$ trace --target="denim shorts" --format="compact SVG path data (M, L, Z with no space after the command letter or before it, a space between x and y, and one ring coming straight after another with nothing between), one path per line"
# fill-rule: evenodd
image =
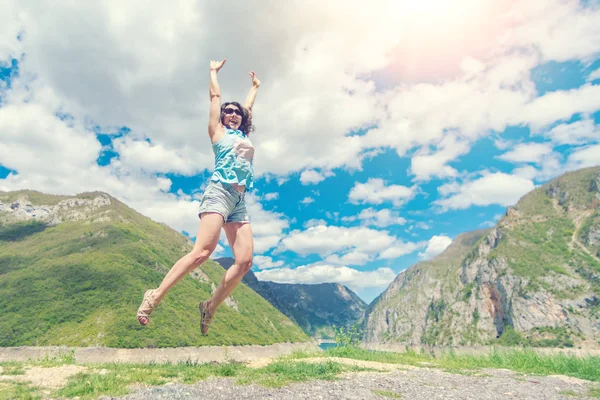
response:
M237 190L231 185L217 181L211 181L206 188L202 196L199 208L198 214L201 219L201 213L212 212L221 214L225 223L237 222L246 223L250 222L244 199L244 193Z

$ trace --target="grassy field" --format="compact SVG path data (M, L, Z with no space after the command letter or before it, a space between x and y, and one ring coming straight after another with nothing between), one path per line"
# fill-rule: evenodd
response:
M127 394L131 384L162 385L172 382L192 384L210 377L231 377L240 385L254 383L270 387L279 387L292 383L318 379L327 380L338 379L344 372L363 371L383 372L375 368L351 366L338 362L339 358L373 361L381 363L436 368L453 373L477 375L477 371L486 368L500 368L531 375L563 375L582 379L592 382L600 382L600 357L578 357L566 355L540 355L531 350L492 351L487 355L477 356L455 355L450 352L437 357L412 351L399 353L368 351L352 346L344 346L317 353L295 353L275 360L268 365L260 368L252 368L245 364L236 362L199 364L193 363L127 364L102 364L86 365L85 371L71 377L64 386L49 393L42 393L41 388L21 382L6 380L0 381L0 400L11 399L37 399L45 395L63 398L96 399L100 396L121 396ZM73 356L62 356L23 363L19 362L2 362L0 366L5 377L16 377L24 374L27 369L36 366L51 368L76 364ZM309 362L304 359L319 357L323 362ZM600 394L591 390L588 396L595 397Z
M185 362L181 363L137 364L114 363L108 364L86 365L87 370L70 378L66 386L45 395L64 398L95 399L101 396L121 396L129 393L129 386L133 384L150 385L163 385L170 382L192 384L210 377L232 377L239 385L255 383L269 387L280 387L290 383L318 379L330 380L335 379L342 373L356 371L367 371L372 369L350 366L326 360L322 363L311 363L287 359L280 359L260 368L251 368L244 364L235 362L221 363L205 363L201 364ZM41 366L49 368L75 364L73 357L62 357L28 362L0 362L3 376L14 376L23 375L28 367ZM17 399L39 399L42 395L40 388L17 381L0 381L0 400Z

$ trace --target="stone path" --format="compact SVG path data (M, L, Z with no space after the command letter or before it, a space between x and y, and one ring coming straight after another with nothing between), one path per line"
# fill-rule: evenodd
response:
M310 341L305 343L281 343L263 346L258 345L236 346L213 346L170 348L140 349L126 349L91 347L84 348L55 346L41 347L28 347L30 346L0 348L0 361L18 361L25 362L31 359L49 358L69 355L73 355L77 364L116 362L141 363L154 362L183 362L188 361L200 363L211 362L226 362L231 361L246 362L266 358L270 359L298 351L315 352L321 350L318 346Z

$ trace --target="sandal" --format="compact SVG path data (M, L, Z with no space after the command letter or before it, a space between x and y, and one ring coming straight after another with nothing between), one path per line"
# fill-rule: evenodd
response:
M199 304L199 308L201 319L200 326L202 335L207 335L208 332L208 328L211 321L212 317L208 310L208 300L204 301Z
M137 318L139 323L144 326L150 322L150 316L153 311L155 307L153 295L154 290L147 290L144 295L142 303L139 308L137 312ZM143 322L142 318L146 318L146 323Z

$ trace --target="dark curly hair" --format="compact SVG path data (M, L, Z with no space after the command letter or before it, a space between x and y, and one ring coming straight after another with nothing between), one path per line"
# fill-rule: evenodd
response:
M224 111L225 107L229 105L235 105L238 109L242 111L242 120L239 129L247 135L248 135L254 130L254 126L252 124L252 115L250 111L237 102L224 102L221 107L221 122L224 126L224 118L225 114Z

